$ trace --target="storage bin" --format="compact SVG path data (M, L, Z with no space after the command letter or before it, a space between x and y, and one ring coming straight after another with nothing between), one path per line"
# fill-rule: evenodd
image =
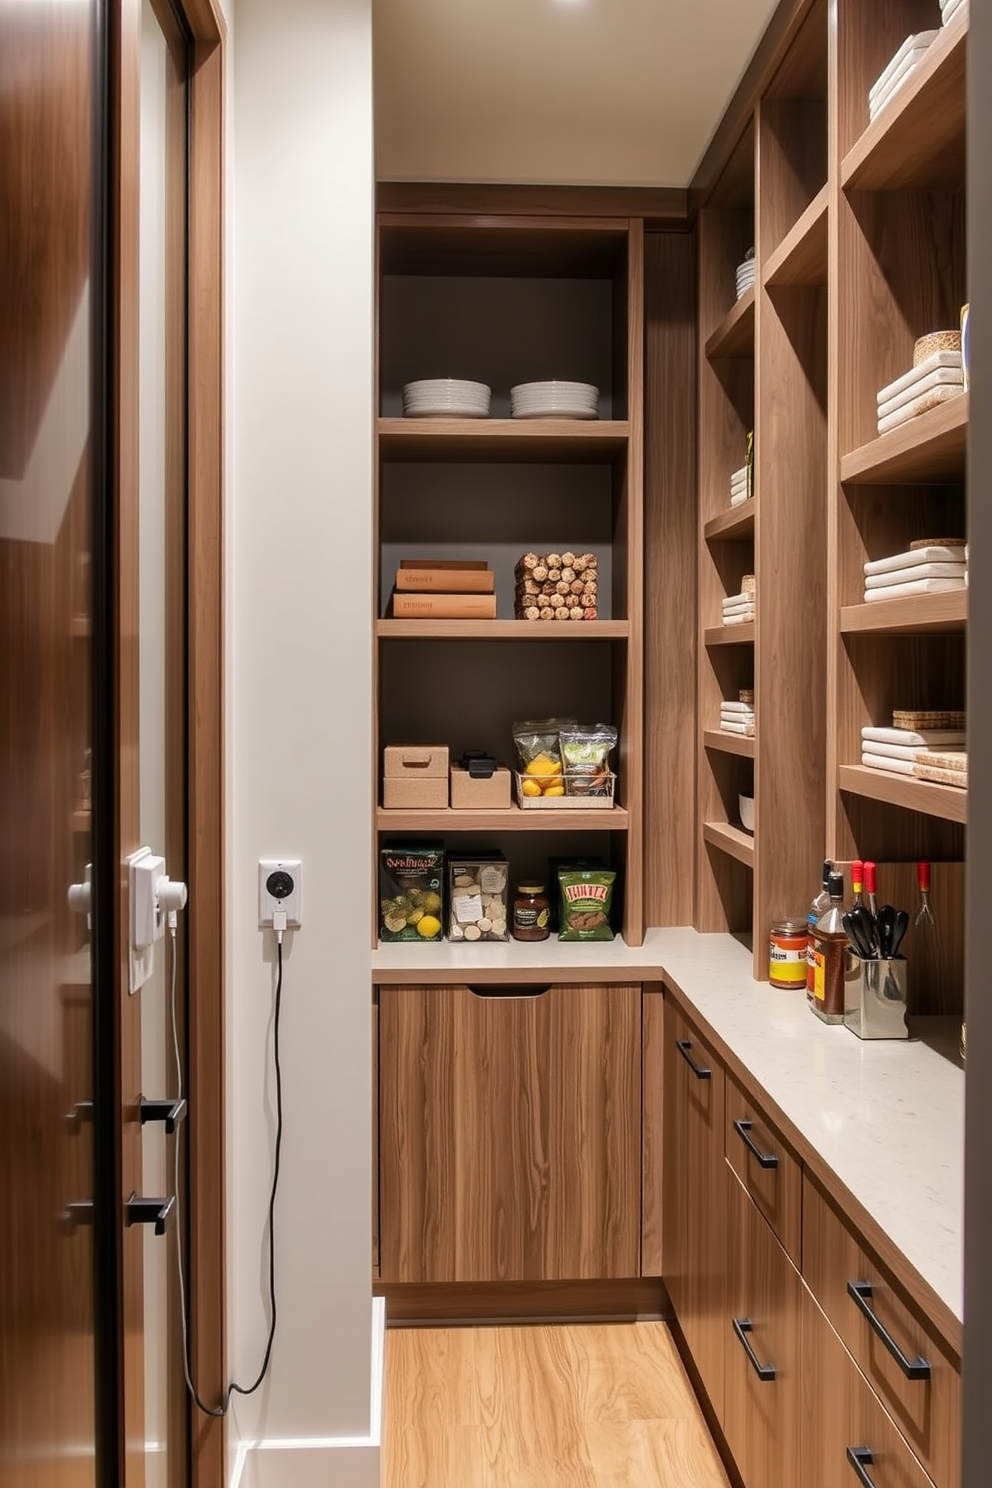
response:
M384 757L383 805L388 809L447 808L448 802L449 750L447 746L406 746L394 745L385 747Z

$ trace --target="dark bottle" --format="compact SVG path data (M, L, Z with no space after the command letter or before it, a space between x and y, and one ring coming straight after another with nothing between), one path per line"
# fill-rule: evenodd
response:
M806 991L809 1004L813 1005L815 980L814 943L813 938L816 924L821 915L829 908L829 895L828 890L829 878L833 868L833 861L825 860L823 864L821 891L814 897L807 915L807 931L808 937Z
M848 939L842 923L844 887L843 874L829 874L827 889L829 897L828 907L817 921L813 931L814 991L811 1007L817 1016L828 1023L842 1023L844 1016L844 955Z
M526 884L517 887L517 896L513 902L512 935L516 940L532 942L546 940L549 936L549 902L544 893L544 885Z

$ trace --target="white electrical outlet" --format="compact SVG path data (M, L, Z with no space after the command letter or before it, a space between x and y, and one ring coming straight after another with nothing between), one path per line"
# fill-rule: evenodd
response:
M301 863L299 859L282 860L259 860L258 867L259 905L258 918L260 926L273 926L276 910L286 914L286 928L299 928L302 922Z

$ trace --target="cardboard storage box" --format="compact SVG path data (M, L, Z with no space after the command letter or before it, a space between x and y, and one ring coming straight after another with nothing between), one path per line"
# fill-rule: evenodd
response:
M449 751L447 746L387 746L384 751L384 777L383 804L386 809L423 808L446 808L448 804Z
M471 776L468 770L460 765L452 765L450 772L450 805L457 809L477 809L508 808L511 803L511 773L508 768L498 765L489 778L478 778Z

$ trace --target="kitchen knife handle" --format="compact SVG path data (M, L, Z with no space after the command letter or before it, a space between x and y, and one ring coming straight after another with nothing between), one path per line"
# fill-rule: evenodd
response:
M847 1286L848 1293L886 1348L899 1365L905 1376L911 1380L929 1380L931 1373L929 1364L921 1355L912 1360L907 1357L868 1304L873 1295L872 1283L848 1281Z
M676 1040L676 1046L697 1079L702 1080L707 1080L711 1078L711 1070L707 1067L697 1065L689 1052L692 1047L691 1041L687 1039Z
M735 1119L733 1124L745 1145L763 1169L775 1169L778 1165L778 1158L775 1153L763 1153L749 1135L752 1125L751 1121L746 1119Z
M873 1453L869 1448L848 1446L846 1450L847 1459L854 1471L863 1488L877 1488L874 1482L865 1469L873 1463Z

